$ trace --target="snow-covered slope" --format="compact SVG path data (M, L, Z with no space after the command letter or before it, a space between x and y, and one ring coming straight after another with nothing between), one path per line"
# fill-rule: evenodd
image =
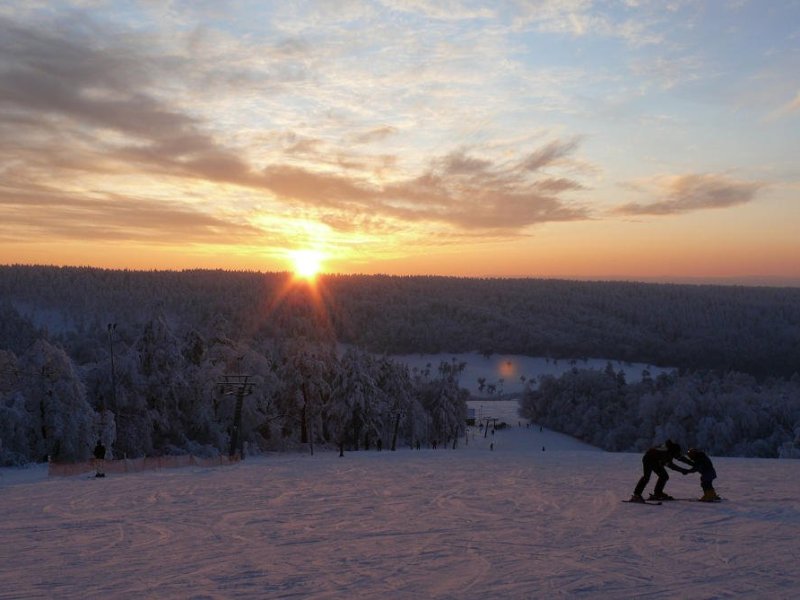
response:
M209 469L191 468L106 477L45 478L43 469L1 471L0 482L0 598L455 598L795 598L800 591L800 497L800 461L716 458L719 492L729 500L723 503L673 502L658 507L623 504L640 475L640 455L599 452L547 430L523 426L473 438L460 448L348 453L340 459L335 452L250 458L234 466ZM674 474L666 490L683 499L699 496L698 476Z

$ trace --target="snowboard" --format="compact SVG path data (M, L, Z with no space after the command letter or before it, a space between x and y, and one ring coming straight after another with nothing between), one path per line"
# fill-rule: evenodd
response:
M708 501L704 501L698 498L676 498L677 502L678 501L701 502L710 504L717 503L724 501L724 498L720 498L716 500Z
M658 505L662 505L662 501L660 501L646 500L642 502L638 501L635 501L628 499L627 500L623 499L622 502L636 504Z

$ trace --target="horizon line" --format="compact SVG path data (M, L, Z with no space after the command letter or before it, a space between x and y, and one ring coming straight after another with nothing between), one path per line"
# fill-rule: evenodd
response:
M583 275L518 275L514 276L502 275L464 275L435 273L341 272L331 272L321 271L317 277L357 276L368 277L419 277L485 280L549 280L587 282L617 282L674 285L706 285L751 287L800 288L800 276L746 275L718 276L650 275L646 276L630 275L607 275L603 276ZM177 268L173 267L157 268L106 267L87 264L82 265L33 263L0 263L0 267L29 267L89 269L136 272L190 272L194 271L271 274L292 274L291 269L275 270L264 270L244 268L194 267Z

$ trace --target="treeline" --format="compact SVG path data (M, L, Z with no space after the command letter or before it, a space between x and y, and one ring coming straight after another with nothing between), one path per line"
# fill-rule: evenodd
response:
M653 379L647 372L639 382L627 383L623 372L616 372L610 362L605 370L573 369L558 377L541 376L537 387L528 384L521 400L520 415L609 451L642 451L658 440L673 439L685 448L698 447L713 455L800 458L800 375L787 380L771 379L759 382L752 376L732 372L724 374L710 372L664 373Z
M443 362L434 372L411 372L387 358L390 354L484 352L572 359L596 357L679 368L676 382L666 387L626 386L623 394L591 384L584 401L620 421L589 420L583 412L536 406L549 426L587 439L585 428L594 423L591 435L610 438L590 441L610 449L629 449L666 437L693 439L711 451L761 455L775 452L795 423L767 433L736 425L728 443L708 436L712 423L704 412L712 402L715 422L726 423L725 410L738 411L741 400L714 392L714 385L689 385L699 371L749 374L702 377L737 378L750 382L748 406L773 403L770 390L783 390L781 415L794 413L798 397L794 375L800 364L800 289L752 288L621 283L377 276L327 276L315 286L294 282L290 274L213 271L124 271L15 265L0 267L0 460L10 463L51 457L68 460L85 457L100 435L115 455L136 456L189 451L201 454L228 451L234 432L232 390L220 385L226 374L248 374L254 390L245 399L241 429L235 435L255 450L319 443L345 448L455 441L463 421L466 393L459 388L460 365ZM665 390L678 398L690 417L660 407ZM692 421L705 423L702 436L693 438ZM639 408L652 405L656 419ZM682 430L665 434L664 428L681 426ZM769 419L756 421L767 429Z
M334 345L296 337L248 345L232 339L221 330L208 339L193 329L180 337L161 314L145 324L130 344L109 327L107 345L85 349L98 359L79 365L60 347L40 337L20 356L9 350L0 350L0 465L46 460L71 461L87 459L98 437L117 458L191 453L203 456L229 452L276 450L321 444L344 451L374 448L396 449L399 444L427 445L433 441L454 444L465 424L467 392L457 385L464 364L442 363L437 370L409 371L405 365L352 348L341 350ZM234 429L237 394L243 380L230 374L247 374L240 429Z
M320 277L315 306L286 293L289 274L215 271L144 272L75 268L0 266L0 297L9 299L17 311L78 352L83 340L115 321L122 327L144 323L157 307L172 319L202 330L216 318L223 317L240 339L259 339L300 334L312 339L333 339L379 353L395 354L481 351L567 359L597 357L685 369L735 370L759 377L791 377L800 364L800 289L515 279L483 279L341 275Z
M329 278L328 287L344 313L336 328L350 340L373 350L394 353L426 353L474 351L567 359L600 357L627 362L636 362L673 368L731 370L749 373L760 378L771 376L790 377L800 366L800 289L650 284L627 282L586 282L526 279L507 280L428 277L341 277Z

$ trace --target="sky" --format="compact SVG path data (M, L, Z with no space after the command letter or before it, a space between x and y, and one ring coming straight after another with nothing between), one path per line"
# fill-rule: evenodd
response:
M295 256L316 256L325 272L610 279L731 281L800 284L800 1L496 0L315 1L9 1L0 4L0 263L75 265L139 269L213 268L279 271L292 270Z

